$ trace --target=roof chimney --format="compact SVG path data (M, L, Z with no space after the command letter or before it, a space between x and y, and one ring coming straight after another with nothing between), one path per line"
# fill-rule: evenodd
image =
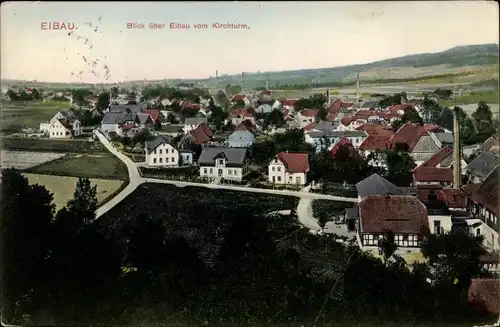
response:
M460 113L458 107L454 107L453 111L454 115L453 126L453 139L454 137L453 146L453 183L454 188L460 188L461 184L461 159L460 136L460 125L459 121L460 117L459 118Z

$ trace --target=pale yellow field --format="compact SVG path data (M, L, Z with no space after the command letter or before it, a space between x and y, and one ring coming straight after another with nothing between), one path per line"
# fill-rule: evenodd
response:
M24 176L28 178L30 184L37 184L45 186L48 190L54 194L54 202L56 206L56 210L58 210L64 206L72 198L78 178L74 177L59 176L35 174L31 174L25 173ZM97 200L100 202L107 198L110 194L117 190L125 182L118 180L91 179L92 184L97 186Z

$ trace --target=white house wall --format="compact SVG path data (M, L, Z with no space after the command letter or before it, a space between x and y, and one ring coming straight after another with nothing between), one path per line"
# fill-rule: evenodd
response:
M268 180L270 183L281 184L285 184L304 185L306 182L306 174L302 172L298 173L290 173L286 172L286 167L280 161L275 159L268 167Z
M179 152L173 147L170 144L165 143L161 144L154 150L150 153L146 153L146 164L150 166L163 167L169 167L167 166L176 167L179 165Z
M451 215L429 215L428 217L430 232L433 234L438 234L447 233L451 231L452 227ZM438 224L441 228L439 232L438 233L436 229L436 228Z
M200 166L200 177L215 178L222 178L241 182L243 178L243 168L237 167L222 167L204 166Z

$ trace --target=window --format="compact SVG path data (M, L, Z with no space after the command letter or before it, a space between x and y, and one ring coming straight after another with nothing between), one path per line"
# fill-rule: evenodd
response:
M155 148L154 153L155 154L157 154L157 150Z
M273 165L272 169L273 173L275 171L275 167Z
M168 163L169 162L169 158L168 157L164 158L167 160L164 160Z
M176 161L174 156L173 158L172 156L171 161L174 162Z
M238 175L238 170L236 169L234 169L234 175Z
M279 165L277 168L278 173L279 172L281 172L281 168Z
M277 176L277 181L280 182L281 180L281 176Z
M157 163L157 159L155 158L153 158L153 163L157 164L155 163Z
M478 227L476 230L476 236L480 236L481 234L480 230Z
M167 149L169 148L165 149L165 153L168 154L169 153L169 149Z
M441 230L441 222L438 220L434 222L434 233L438 235L440 234Z
M162 163L163 162L163 158L159 158L159 162Z
M204 174L207 174L207 168L204 168Z
M210 174L213 174L213 168L210 168Z
M159 154L162 154L162 149L159 149Z
M228 175L232 175L232 171L230 168L228 171Z

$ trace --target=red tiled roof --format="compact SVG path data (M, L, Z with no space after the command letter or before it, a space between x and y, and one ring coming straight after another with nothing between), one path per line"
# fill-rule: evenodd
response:
M430 124L424 124L424 126L423 127L426 132L442 132L444 131L443 127L439 126L440 125Z
M279 160L285 165L287 173L305 173L309 171L308 153L298 153L280 152L277 156L278 160Z
M243 120L235 129L235 131L246 130L247 130L254 134L256 133L256 126L252 124L253 123L249 120Z
M292 107L296 105L297 100L288 100L284 99L286 100L281 100L281 104L284 106L292 106Z
M149 109L145 109L141 112L149 114L154 122L156 122L158 119L160 115L160 111L158 110Z
M283 117L287 117L289 115L290 111L291 110L285 109L283 112Z
M468 294L468 300L469 304L484 308L488 312L491 314L498 315L500 314L500 279L472 279L469 287Z
M453 154L453 149L450 147L448 147L447 146L442 148L430 158L428 160L421 164L421 166L430 167L435 167L440 164L440 163L451 155Z
M122 131L128 131L132 129L132 128L136 128L138 126L134 123L128 123L130 124L125 124L120 127Z
M354 147L348 138L344 137L343 137L331 148L330 152L333 157L335 157L336 153L343 147L347 147L349 151L349 154L350 158L354 158L355 159L360 158L360 154L359 153Z
M453 182L453 168L447 168L425 167L419 166L413 170L413 176L415 181L422 182Z
M263 91L258 95L270 95L271 93L271 91L269 90L265 90Z
M319 110L311 109L304 109L299 113L303 116L310 117L316 117L319 112Z
M397 105L394 105L389 107L388 110L391 114L396 114L400 116L399 111L402 110L404 111L410 108L414 108L414 105L412 104L401 104Z
M417 196L422 203L427 204L429 196L433 191L437 198L437 199L447 204L449 208L453 208L456 209L461 208L463 209L467 207L467 196L461 189L457 188L443 188L443 186L434 184L430 184L426 185L417 185Z
M328 113L325 120L329 122L333 122L337 116L337 114L332 113Z
M359 204L361 227L361 233L383 233L386 229L395 233L414 234L420 234L429 231L429 225L426 207L416 197L410 196L369 196L363 199Z
M314 129L317 125L317 123L311 123L302 128L305 131L310 131Z
M231 102L237 102L244 99L247 96L243 94L237 94L236 96L235 94L231 100Z
M333 121L334 118L336 118L340 111L343 107L342 105L342 101L340 99L336 99L327 109L327 114L328 112L327 120L329 121Z
M380 113L374 110L358 110L355 114L355 118L366 119L372 116L378 116L379 114Z
M389 129L389 127L379 124L375 123L366 123L356 128L356 130L364 131L369 135L387 135L391 136L395 133Z
M359 149L362 150L374 151L375 150L383 150L390 149L390 141L391 134L382 135L382 134L379 135L369 134L367 138L360 144Z
M197 144L201 144L205 143L209 141L211 137L207 135L205 128L201 127L201 125L196 128L190 131L189 132L194 139L195 143Z
M500 165L497 165L496 167L487 177L481 184L471 184L463 186L462 189L474 202L480 204L498 217L500 216L499 197L499 184L498 182L500 178Z
M410 152L417 143L420 138L425 132L422 126L412 123L407 123L402 126L398 130L391 140L392 147L394 147L398 144L406 144L408 147L408 149Z
M207 136L211 138L213 136L213 132L210 130L209 126L205 123L201 123L197 128L201 129Z
M341 125L348 126L350 123L351 125L351 122L355 120L355 117L353 116L346 116L342 117L340 121L343 124Z

